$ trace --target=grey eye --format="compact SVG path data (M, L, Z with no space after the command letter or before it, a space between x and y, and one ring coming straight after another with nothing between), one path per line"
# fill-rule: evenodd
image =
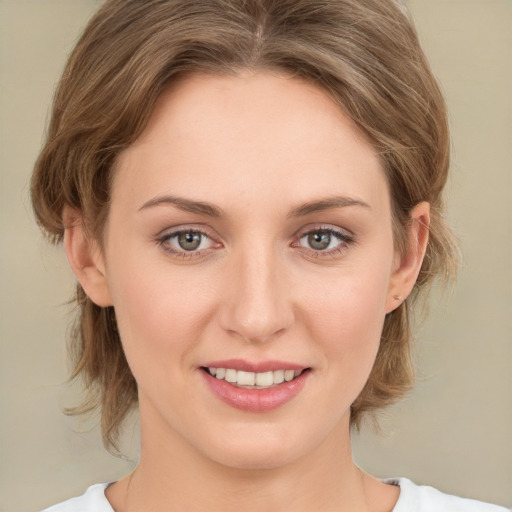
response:
M342 231L338 231L330 228L320 228L318 229L314 229L303 234L300 238L298 245L318 253L323 252L328 253L334 250L348 246L353 242L353 238Z
M200 246L203 238L203 234L199 232L195 231L188 231L186 232L182 232L177 235L177 241L180 248L186 251L192 251L197 250Z
M330 232L322 231L317 231L319 232L314 232L307 235L307 240L308 244L312 249L320 251L327 249L331 243L332 236Z

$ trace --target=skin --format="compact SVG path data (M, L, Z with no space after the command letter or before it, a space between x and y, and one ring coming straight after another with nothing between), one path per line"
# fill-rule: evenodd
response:
M114 305L125 353L138 384L141 422L141 460L133 474L108 488L106 495L116 511L231 510L284 510L391 511L400 491L365 474L353 463L350 445L350 407L364 386L376 356L385 315L410 293L420 268L427 240L429 205L421 202L413 211L407 251L400 255L393 246L390 200L387 182L375 150L329 96L317 87L277 73L245 73L235 77L196 75L180 80L160 98L144 134L117 159L110 212L102 248L82 232L79 212L67 208L66 250L72 267L88 295L100 306ZM312 368L302 391L288 403L272 411L254 413L235 409L218 400L205 385L200 367L210 360L241 358L250 361L281 360ZM181 228L203 233L199 250L183 251L174 235ZM176 198L210 204L215 211L185 211ZM329 236L325 229L332 229L328 250L312 248L310 234Z

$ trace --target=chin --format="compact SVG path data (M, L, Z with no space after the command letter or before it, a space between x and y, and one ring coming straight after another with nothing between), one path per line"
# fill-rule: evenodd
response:
M288 465L301 456L293 451L280 449L280 451L270 447L262 447L256 445L252 447L245 447L239 450L235 449L224 450L222 454L218 454L215 458L216 462L224 466L239 470L244 470L251 471L276 469Z
M291 432L287 429L279 429L274 425L266 426L270 428L261 429L261 427L256 429L248 427L240 435L232 434L212 440L204 454L209 458L224 466L244 470L253 470L274 469L285 466L299 459L314 448L312 441L316 436L309 435L299 432Z

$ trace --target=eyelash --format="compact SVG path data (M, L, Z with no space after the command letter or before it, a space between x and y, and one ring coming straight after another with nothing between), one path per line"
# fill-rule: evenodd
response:
M343 253L351 245L355 243L353 235L346 232L329 227L322 227L320 226L301 232L291 245L293 247L302 249L310 256L317 258L328 257L333 258ZM179 249L175 248L170 245L171 241L184 234L191 234L202 236L199 247L205 240L210 240L213 245L222 246L221 242L215 242L214 238L201 229L191 227L168 232L157 238L156 241L163 250L175 257L186 260L203 257L217 247L209 247L204 249L188 251L184 249ZM339 242L336 247L329 249L318 250L300 245L300 241L304 238L315 234L326 234L337 239Z
M210 252L214 247L198 250L192 250L188 251L184 249L178 249L171 246L171 241L183 234L199 234L202 238L200 244L209 239L213 245L221 245L220 243L216 243L212 237L202 229L190 227L188 228L180 229L170 232L165 233L163 236L157 238L157 242L162 249L173 256L186 260L204 256L206 252Z
M318 258L324 257L333 258L345 252L349 246L355 244L355 239L353 235L341 230L335 229L331 227L325 227L319 226L302 232L298 237L296 242L292 243L292 247L301 247L311 256ZM321 250L305 247L299 245L300 241L306 237L313 235L314 234L328 234L331 238L333 237L337 239L339 243L334 248Z

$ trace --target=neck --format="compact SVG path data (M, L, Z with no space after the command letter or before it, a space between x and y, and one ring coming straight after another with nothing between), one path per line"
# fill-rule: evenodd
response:
M339 512L366 512L373 509L368 506L369 498L374 496L377 489L374 480L362 473L353 462L350 443L349 419L345 418L323 443L305 456L276 467L256 468L229 467L201 454L174 432L154 432L155 421L151 422L151 430L141 421L141 453L138 466L130 476L107 489L107 497L117 512L170 512L194 509L198 511L222 510L226 512L273 510L288 511L335 510ZM392 505L381 510L392 510Z

